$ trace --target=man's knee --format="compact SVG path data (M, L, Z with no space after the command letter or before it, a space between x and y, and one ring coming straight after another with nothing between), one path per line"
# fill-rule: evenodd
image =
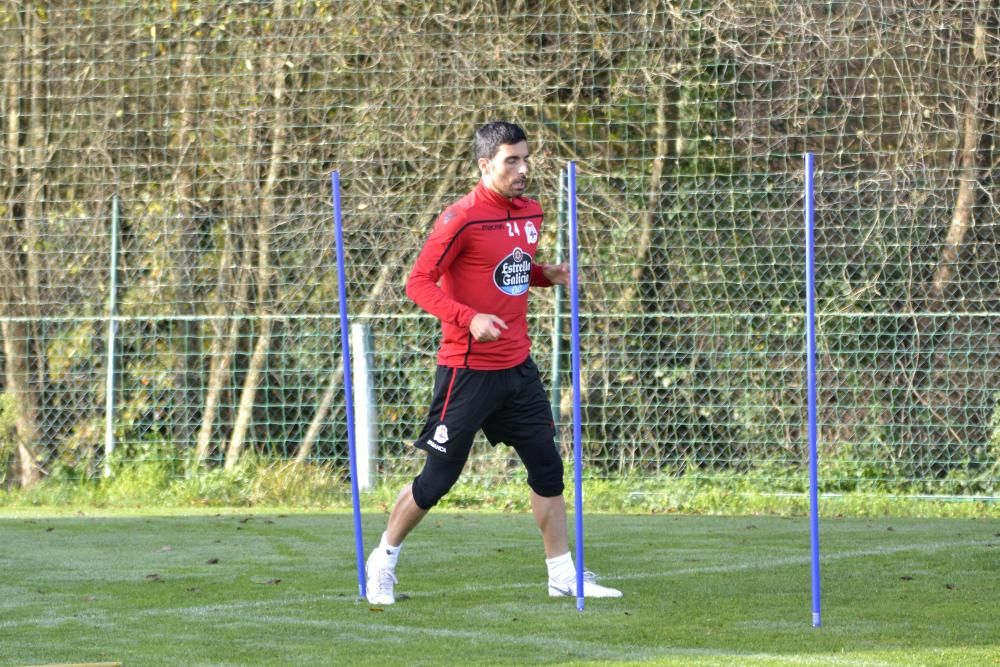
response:
M564 470L561 458L557 455L546 461L534 465L528 471L528 484L535 493L543 497L553 497L561 495L564 490Z
M439 502L448 492L459 478L465 462L446 459L439 456L428 454L422 471L414 480L412 487L413 499L417 506L424 510L429 510Z

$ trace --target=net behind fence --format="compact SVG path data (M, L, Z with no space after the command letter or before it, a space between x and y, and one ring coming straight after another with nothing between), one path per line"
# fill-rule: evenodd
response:
M698 472L739 472L771 478L775 490L801 490L806 459L802 153L817 153L817 299L821 481L826 491L877 489L903 493L996 494L1000 448L1000 233L997 223L1000 13L992 3L852 2L443 2L428 10L403 3L275 2L92 4L80 8L25 1L0 8L3 140L0 258L0 318L3 370L0 409L0 473L8 484L30 485L47 473L101 474L109 460L170 460L178 469L231 467L246 457L328 463L346 477L346 439L329 172L341 172L350 314L372 331L379 475L412 474L420 461L411 448L430 398L438 324L405 298L404 281L434 217L478 180L470 141L475 126L499 117L524 125L533 151L532 193L547 210L538 260L554 261L561 223L559 169L570 159L579 169L584 447L588 475L642 479ZM536 290L532 308L534 353L566 419L570 415L569 359L552 361L553 329L569 336L554 293ZM520 475L508 449L478 445L471 475Z

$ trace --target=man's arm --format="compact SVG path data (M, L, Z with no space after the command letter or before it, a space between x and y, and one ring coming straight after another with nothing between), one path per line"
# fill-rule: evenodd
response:
M406 284L406 292L409 298L426 311L441 320L468 329L473 338L478 342L488 342L497 340L508 326L500 317L491 314L477 313L471 308L452 299L439 287L438 282L445 269L451 263L452 259L438 263L434 258L439 256L438 251L443 251L447 243L435 238L433 233L418 257Z
M508 325L499 317L491 314L479 313L473 319L468 328L470 333L477 342L488 342L498 340L504 330L508 329Z
M475 310L450 298L440 287L438 283L451 264L461 252L462 246L460 234L465 218L449 210L444 212L435 222L434 226L415 262L406 284L406 294L414 303L443 322L468 328L476 314Z
M473 309L450 298L437 284L444 270L429 259L427 251L428 246L425 245L412 270L406 284L406 294L417 305L440 320L465 328L469 327L476 313Z
M567 263L553 264L533 264L531 268L530 286L549 287L555 285L569 286L569 267Z

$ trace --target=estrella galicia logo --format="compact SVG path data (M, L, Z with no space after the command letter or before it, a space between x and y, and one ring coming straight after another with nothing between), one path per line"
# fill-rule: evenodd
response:
M518 296L524 294L529 289L531 263L532 257L517 246L512 253L499 262L494 271L494 281L498 289L509 296Z

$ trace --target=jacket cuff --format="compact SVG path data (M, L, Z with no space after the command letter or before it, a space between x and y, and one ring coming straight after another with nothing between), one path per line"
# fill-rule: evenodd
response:
M470 308L466 308L460 312L455 324L464 329L468 329L473 319L478 313L474 310Z
M533 263L531 267L530 278L529 284L532 286L543 287L550 287L554 284L544 276L544 272L541 266Z

